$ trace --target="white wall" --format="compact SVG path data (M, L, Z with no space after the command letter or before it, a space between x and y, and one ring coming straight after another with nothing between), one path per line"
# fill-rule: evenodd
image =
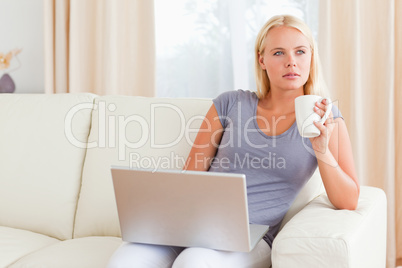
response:
M16 89L15 93L44 93L44 49L43 0L0 0L0 52L5 53L15 48L22 48L22 52L17 56L21 62L21 66L16 70L9 73L16 85ZM14 57L11 62L11 66L6 71L18 66L18 62ZM3 71L0 71L0 76L3 75Z

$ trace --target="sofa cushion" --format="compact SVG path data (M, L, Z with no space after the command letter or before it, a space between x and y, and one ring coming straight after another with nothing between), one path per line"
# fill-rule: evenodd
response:
M60 239L67 239L72 237L74 219L81 179L82 169L85 153L85 144L88 138L94 95L88 94L71 94L49 95L42 94L14 95L0 95L0 123L1 127L0 136L0 194L1 198L0 207L0 225L33 231Z
M10 268L24 268L28 267L33 268L92 268L106 267L108 261L114 252L120 245L122 242L120 238L112 237L88 237L77 239L67 240L54 244L24 257L9 267Z
M97 98L95 101L96 105L93 113L91 131L88 142L89 146L84 165L82 185L77 211L75 228L74 233L75 237L96 236L120 236L120 230L110 170L111 165L152 168L156 167L163 168L181 169L183 166L202 121L213 101L205 99L176 99L111 96ZM186 129L192 129L191 133L186 131Z
M15 262L22 257L30 253L34 252L47 246L59 242L59 240L50 237L35 233L29 231L0 226L0 250L1 254L0 261L0 267L7 267L11 264Z

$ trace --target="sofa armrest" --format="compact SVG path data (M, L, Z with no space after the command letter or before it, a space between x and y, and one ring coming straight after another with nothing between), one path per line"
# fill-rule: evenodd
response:
M274 241L272 249L272 268L305 267L345 267L349 268L356 267L371 267L376 268L385 267L386 245L386 215L387 207L385 194L380 188L362 186L357 209L353 211L347 210L336 210L324 193L312 201L289 221L278 234Z

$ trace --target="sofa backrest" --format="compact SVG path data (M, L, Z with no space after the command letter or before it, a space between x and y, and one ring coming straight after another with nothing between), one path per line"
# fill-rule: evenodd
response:
M212 100L204 99L179 99L112 96L95 98L95 104L92 116L91 130L88 142L88 149L83 170L82 185L77 211L74 233L74 237L97 236L121 236L110 170L111 165L150 168L162 168L181 169L183 166L202 121L206 113L212 104ZM284 223L315 197L322 192L321 179L316 174L306 185L295 201L285 218Z
M120 230L110 170L111 165L149 168L182 169L204 116L212 104L212 100L204 99L181 99L133 97L125 96L107 96L96 98L92 117L91 130L88 142L88 148L83 171L81 191L77 209L74 233L74 237L97 236L120 236Z
M86 150L76 145L86 143L89 134L91 113L94 95L88 94L63 94L55 95L35 94L29 95L1 94L0 99L0 197L0 225L34 231L60 239L67 239L72 238L75 213L80 188L82 168ZM76 144L70 142L72 137L76 140Z

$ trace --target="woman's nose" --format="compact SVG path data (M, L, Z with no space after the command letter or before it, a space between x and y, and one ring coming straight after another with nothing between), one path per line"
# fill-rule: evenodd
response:
M286 67L294 67L296 66L296 62L294 58L295 57L289 56L291 57L288 57L286 65Z

